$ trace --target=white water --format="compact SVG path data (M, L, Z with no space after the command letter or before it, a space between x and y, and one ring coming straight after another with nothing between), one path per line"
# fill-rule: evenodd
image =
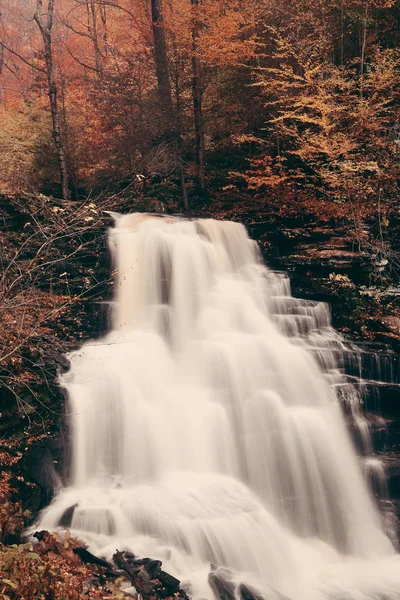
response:
M370 496L338 402L346 403L366 447L370 444L368 430L360 412L357 393L337 368L336 357L345 350L342 341L330 327L329 311L325 305L292 299L287 277L268 270L260 260L258 249L240 224L210 220L193 221L144 215L120 216L108 237L116 268L112 331L100 340L89 343L70 355L71 369L61 380L68 392L71 410L73 460L71 481L42 516L40 527L56 529L65 510L76 503L71 530L101 555L110 556L117 548L163 560L164 569L179 577L193 598L213 598L207 579L211 563L229 569L231 578L255 586L266 599L279 598L278 591L292 600L394 600L400 598L400 561L382 527L375 505Z

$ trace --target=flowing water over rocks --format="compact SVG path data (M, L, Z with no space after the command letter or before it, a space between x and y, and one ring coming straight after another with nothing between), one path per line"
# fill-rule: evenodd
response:
M71 481L41 517L40 527L50 529L68 527L102 557L110 557L118 548L163 561L164 569L180 579L188 594L195 598L253 598L303 600L394 600L400 598L400 556L396 555L397 527L383 462L373 455L373 440L385 429L384 419L366 414L362 405L378 401L379 381L395 380L391 361L376 359L370 369L378 383L363 380L364 363L371 360L371 353L348 344L330 327L330 313L326 304L292 298L288 277L265 268L256 245L239 223L138 215L116 216L116 225L108 235L116 272L111 332L70 355L71 369L61 378L70 398L73 458ZM380 497L385 509L380 515L374 496Z

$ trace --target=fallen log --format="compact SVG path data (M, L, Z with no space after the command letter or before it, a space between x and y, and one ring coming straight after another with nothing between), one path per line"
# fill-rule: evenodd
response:
M113 555L113 560L117 567L126 574L137 591L141 596L143 600L154 600L170 598L178 598L182 600L189 600L187 594L181 589L179 580L161 569L162 564L161 561L146 558L142 559L138 559L131 553L118 551Z

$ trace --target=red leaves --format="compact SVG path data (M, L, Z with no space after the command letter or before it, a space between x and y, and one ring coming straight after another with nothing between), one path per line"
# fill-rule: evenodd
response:
M58 535L44 532L39 543L30 543L17 546L0 546L0 599L15 600L22 598L26 600L80 600L83 596L89 600L94 600L118 598L118 590L112 584L108 584L103 576L102 567L84 565L72 549L83 545L68 535L62 540Z

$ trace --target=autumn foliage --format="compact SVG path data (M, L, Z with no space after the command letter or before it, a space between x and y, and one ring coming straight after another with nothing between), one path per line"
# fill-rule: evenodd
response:
M22 390L31 398L45 346L66 352L59 338L76 343L72 330L80 331L85 315L85 302L102 293L110 281L95 279L103 249L104 210L143 210L199 212L247 221L265 216L319 223L347 223L354 244L378 266L382 286L398 278L400 263L397 236L400 127L399 123L400 55L398 48L400 3L394 0L276 0L230 0L62 0L0 0L0 193L19 195L4 203L0 214L4 225L1 237L0 316L5 327L0 344L1 378L6 391L19 398L20 411L29 413Z
M23 598L27 600L79 600L84 597L93 600L105 598L116 600L128 597L113 583L107 582L103 568L84 564L74 550L83 546L80 542L70 537L68 531L62 540L57 534L50 534L45 532L38 543L29 542L25 544L6 546L0 545L0 600L11 600Z
M361 202L387 213L397 194L399 135L398 110L399 70L398 33L399 3L393 0L268 1L166 0L66 0L62 2L29 0L16 3L2 0L0 39L1 49L1 91L0 139L3 150L0 160L2 192L39 191L61 195L60 181L68 177L68 195L79 196L93 190L116 189L130 185L134 193L167 199L172 196L184 207L205 201L225 188L235 194L247 187L253 194L279 193L282 189L305 190L338 204ZM51 12L50 47L46 47L47 20Z
M357 289L344 275L333 274L326 283L326 292L352 299L352 318L363 323L376 317L389 320L397 301L384 295L399 279L399 207L400 97L400 0L0 0L0 323L0 435L15 437L0 448L0 600L35 599L121 598L124 594L101 576L101 571L83 564L73 550L79 542L48 535L39 542L12 546L3 545L17 540L31 516L19 500L17 487L32 485L20 478L22 453L62 419L64 411L55 383L58 371L68 365L64 354L98 332L92 328L94 301L111 297L112 274L106 263L105 228L111 223L106 211L156 210L239 219L248 224L265 219L321 226L340 224L356 248L371 261L370 287Z

